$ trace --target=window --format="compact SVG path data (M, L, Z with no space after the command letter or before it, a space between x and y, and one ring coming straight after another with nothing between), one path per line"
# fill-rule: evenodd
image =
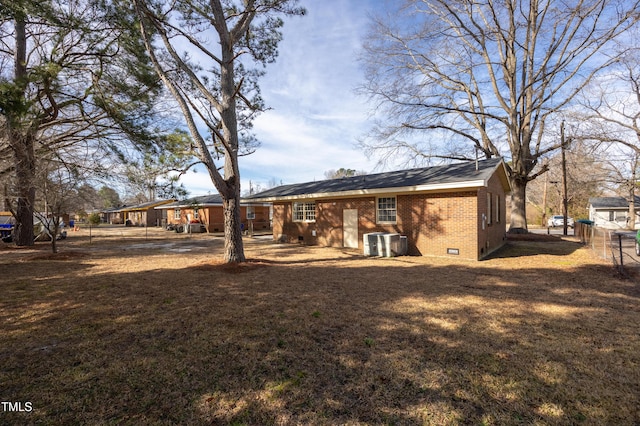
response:
M377 223L396 223L396 217L397 213L396 204L396 197L380 197L377 201Z
M194 209L194 219L197 219L195 220L199 219L199 209L195 208L197 209Z
M301 202L299 203L293 203L293 220L296 222L315 222L315 202Z
M175 209L174 212L174 219L178 220L181 219L181 213L180 209Z
M491 193L487 193L487 223L489 226L492 222L492 195Z
M500 223L501 221L501 212L500 208L501 206L500 201L500 197L501 196L497 195L495 197L495 209L496 219L496 223Z

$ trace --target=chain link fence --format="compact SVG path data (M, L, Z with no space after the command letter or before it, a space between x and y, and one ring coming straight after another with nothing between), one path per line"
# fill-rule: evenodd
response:
M610 260L616 269L625 277L629 277L635 272L640 272L640 257L636 254L635 241L636 231L613 230L594 227L588 224L582 223L576 223L574 232L581 242L591 248L595 254L604 259Z

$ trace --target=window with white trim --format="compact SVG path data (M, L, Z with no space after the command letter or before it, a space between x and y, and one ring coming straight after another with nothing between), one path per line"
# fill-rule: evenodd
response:
M500 195L496 195L495 198L495 207L496 219L496 223L500 223L501 221L501 210Z
M199 219L199 209L197 208L195 209L194 210L194 219Z
M179 209L174 209L174 219L178 220L181 219L181 210Z
M397 217L396 197L379 197L377 200L377 207L376 211L377 215L377 223L396 223Z
M491 193L487 193L487 198L486 196L487 202L487 224L489 224L489 226L492 222L492 195Z
M296 222L314 222L316 218L315 217L315 202L293 202L293 220Z

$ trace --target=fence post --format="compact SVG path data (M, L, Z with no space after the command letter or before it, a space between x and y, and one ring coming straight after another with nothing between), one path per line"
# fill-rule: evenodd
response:
M622 234L618 234L619 249L620 257L620 266L621 268L625 265L623 263L623 259L622 240Z

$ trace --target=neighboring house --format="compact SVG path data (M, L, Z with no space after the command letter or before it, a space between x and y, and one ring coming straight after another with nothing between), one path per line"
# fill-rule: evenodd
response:
M163 219L166 219L166 215L163 215L163 211L156 209L157 207L174 202L175 200L169 199L171 200L157 200L126 207L122 208L125 218L125 225L128 221L131 226L163 226Z
M205 226L207 232L224 232L224 218L222 197L218 194L190 198L157 207L157 209L165 211L168 225L179 226L183 226L190 223L199 223ZM245 202L241 200L240 208L241 210L241 223L244 230L254 229L254 231L270 229L271 225L271 205L267 203L257 203Z
M102 212L103 221L110 224L129 224L133 226L161 226L166 218L163 214L163 210L157 210L156 207L166 204L174 202L174 200L155 200L155 201L109 209Z
M273 235L276 240L326 246L364 249L363 237L365 233L380 232L397 233L406 236L409 255L456 256L478 260L502 246L506 239L505 195L511 191L505 165L501 158L480 161L360 176L281 186L244 198L249 201L273 202Z
M593 222L595 226L610 229L628 229L629 205L629 201L623 197L595 197L589 199L589 220ZM640 207L640 197L635 196L634 201L636 214L635 215L635 229L640 228L640 218L638 214Z
M100 215L102 223L115 224L124 224L124 214L120 207L114 207L100 211Z

